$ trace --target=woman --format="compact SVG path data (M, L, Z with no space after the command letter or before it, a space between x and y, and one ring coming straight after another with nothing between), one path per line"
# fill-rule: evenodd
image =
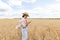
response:
M22 38L22 40L28 40L28 27L27 26L32 22L28 22L27 19L28 15L29 16L25 11L25 14L24 12L22 16L21 23L20 21L16 27L17 29L21 26ZM19 27L19 25L20 25L20 26Z

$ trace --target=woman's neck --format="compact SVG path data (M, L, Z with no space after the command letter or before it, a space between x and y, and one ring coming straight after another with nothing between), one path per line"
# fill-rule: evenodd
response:
M22 17L25 19L28 19L24 17Z

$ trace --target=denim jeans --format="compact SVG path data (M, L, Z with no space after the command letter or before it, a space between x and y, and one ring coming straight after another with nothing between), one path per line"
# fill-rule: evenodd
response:
M28 28L26 27L22 27L22 31L21 29L22 35L22 40L28 40Z

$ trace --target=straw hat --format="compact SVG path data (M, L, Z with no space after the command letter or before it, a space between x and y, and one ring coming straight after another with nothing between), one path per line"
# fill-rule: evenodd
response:
M27 16L29 16L27 12L24 12L22 16L22 17Z

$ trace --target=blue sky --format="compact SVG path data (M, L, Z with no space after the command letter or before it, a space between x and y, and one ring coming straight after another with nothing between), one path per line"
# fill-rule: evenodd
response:
M0 18L20 18L23 12L28 12L30 16L30 18L60 18L60 0L0 0Z

